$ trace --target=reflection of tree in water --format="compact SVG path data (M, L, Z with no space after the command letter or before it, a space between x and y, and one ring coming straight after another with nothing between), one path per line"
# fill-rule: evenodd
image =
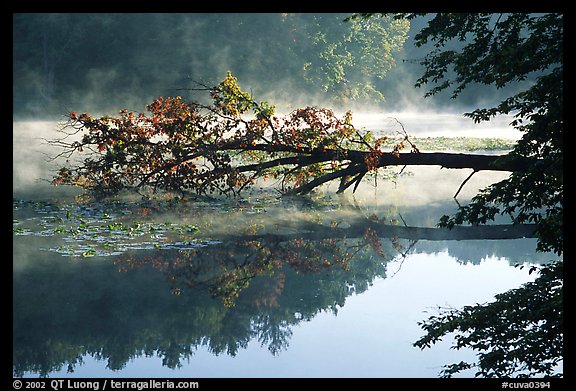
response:
M165 367L176 368L202 348L215 355L224 354L233 356L256 340L274 355L288 348L294 324L312 319L323 310L336 313L350 295L364 292L377 277L386 277L386 262L411 249L416 240L442 241L451 239L502 238L522 237L526 232L521 231L511 236L507 227L476 231L456 228L452 231L382 224L389 219L346 217L342 225L313 205L318 216L310 215L269 225L252 214L248 222L239 223L226 214L226 220L212 225L229 227L229 232L207 232L208 238L221 240L200 248L195 235L185 239L194 241L188 250L164 248L124 252L111 263L100 257L73 261L53 253L34 254L34 263L14 274L13 372L16 377L30 371L45 375L66 367L71 371L82 363L82 357L89 356L106 361L109 369L120 370L132 359L143 356L160 356Z
M330 271L331 275L338 274L337 270L350 273L355 255L370 248L383 257L387 256L380 239L368 228L361 239L332 239L329 232L325 233L326 238L317 240L308 240L300 237L286 240L282 235L264 235L257 239L242 240L224 243L183 251L171 251L159 250L154 252L136 253L126 253L116 258L115 263L121 271L127 271L148 264L165 274L171 286L172 292L178 295L187 289L206 289L212 296L220 298L224 305L231 307L242 292L242 299L257 307L263 306L278 307L278 297L284 291L287 268L297 274L315 274ZM342 273L337 276L345 281L337 280L338 285L344 282L350 284L347 273ZM256 278L260 278L258 288L249 289ZM399 247L397 239L390 242Z
M14 279L14 303L26 303L26 309L14 311L14 376L20 376L28 371L46 375L65 366L71 371L82 362L82 356L89 355L107 362L107 368L121 370L130 360L140 356L160 356L167 367L176 368L202 346L215 355L224 353L233 356L255 339L275 355L288 347L292 326L323 311L337 312L349 295L365 291L375 278L385 276L385 265L395 252L391 241L381 241L368 232L364 237L356 239L312 239L292 238L284 242L280 236L266 235L258 240L233 241L192 250L163 250L126 253L117 258L114 265L97 263L66 264L56 268L52 263L24 272ZM168 278L170 290L158 279ZM380 254L391 253L388 257L375 256L374 249ZM131 271L115 274L114 270Z
M487 257L494 256L507 259L510 265L528 263L546 263L556 258L552 253L538 252L533 252L536 245L536 238L525 238L523 239L516 239L511 247L509 240L481 240L451 241L448 246L445 242L423 241L419 241L414 247L414 252L430 253L441 252L447 252L449 256L457 259L459 263L479 265Z

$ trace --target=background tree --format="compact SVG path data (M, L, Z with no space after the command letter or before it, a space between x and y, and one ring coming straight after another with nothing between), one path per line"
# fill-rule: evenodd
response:
M301 63L301 71L304 79L312 86L328 93L341 103L348 104L354 100L380 101L386 99L383 91L379 90L375 82L384 78L396 63L395 58L403 47L410 24L407 19L395 19L388 15L378 19L355 19L347 23L341 23L346 15L336 14L284 14L285 23L289 25L291 39L289 49Z
M64 111L87 111L103 113L122 107L137 109L144 106L158 96L174 96L176 90L189 86L193 80L215 85L228 70L250 85L258 95L279 102L289 102L291 109L298 106L295 96L305 96L308 104L339 100L366 102L381 98L382 90L375 85L395 64L395 58L407 37L409 21L386 18L343 24L344 14L221 13L165 14L132 14L128 13L84 14L61 13L57 14L13 14L13 42L14 116L58 116Z

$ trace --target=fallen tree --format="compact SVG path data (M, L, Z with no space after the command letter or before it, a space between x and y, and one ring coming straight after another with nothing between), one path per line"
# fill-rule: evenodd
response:
M149 115L122 110L117 117L105 116L95 118L87 114L70 113L68 122L62 130L67 136L50 142L65 149L56 156L70 158L79 152L85 158L76 166L61 168L52 183L79 186L97 195L111 195L123 190L142 191L146 189L184 192L191 191L200 194L215 193L236 195L260 178L275 178L284 193L305 194L330 181L339 180L338 192L342 192L353 186L354 191L365 176L387 166L420 165L436 165L447 168L469 168L476 172L482 170L513 171L525 168L529 163L526 159L509 156L444 153L421 153L404 130L400 141L391 140L388 136L375 137L369 132L363 132L354 127L350 111L339 118L333 111L324 108L308 107L296 110L285 116L274 116L274 107L265 102L258 103L238 86L236 78L230 74L217 86L198 88L211 94L212 105L184 101L181 97L156 99L147 108ZM67 137L82 135L73 142Z

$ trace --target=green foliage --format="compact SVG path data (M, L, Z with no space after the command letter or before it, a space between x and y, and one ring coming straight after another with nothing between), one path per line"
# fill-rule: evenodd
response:
M174 95L174 88L186 88L192 80L218 81L223 73L230 69L240 78L249 82L261 96L270 86L284 82L290 87L272 90L277 102L294 101L294 93L317 97L323 101L338 99L349 89L348 99L359 99L363 96L380 99L382 93L375 84L394 64L394 59L407 36L408 21L373 20L369 22L343 23L344 14L218 13L130 13L40 14L13 14L14 72L14 113L61 114L63 108L73 111L90 110L106 113L120 106L141 107L152 97ZM77 55L90 52L90 56Z
M344 16L336 14L287 14L285 23L293 25L294 42L290 49L303 61L302 68L304 79L313 86L317 86L331 95L338 97L341 102L346 103L353 100L364 99L379 101L384 99L384 94L376 87L375 82L384 78L395 65L395 56L400 52L407 37L407 33L410 25L408 20L396 20L389 16L385 16L379 19L367 19L349 18L343 23Z
M220 110L224 116L230 116L236 118L250 110L251 108L256 106L250 94L241 90L241 89L237 82L237 78L233 76L229 70L225 79L216 87L211 90L211 96L213 100L214 106ZM273 106L269 108L273 114Z
M497 88L502 88L508 84L523 81L533 72L548 72L562 69L563 39L563 18L561 14L547 14L541 15L521 13L506 14L476 13L472 14L460 13L439 13L415 37L416 46L420 47L430 42L434 42L434 47L421 63L425 68L425 73L417 80L417 87L433 82L438 85L426 94L432 95L444 89L453 88L452 96L456 98L468 85L476 83L493 85ZM454 42L460 42L463 46L458 49Z
M427 93L427 97L452 87L452 97L456 98L465 88L476 83L491 85L498 89L514 83L517 84L536 74L536 82L492 108L481 108L465 114L476 122L487 121L499 114L514 114L512 125L524 133L523 137L509 154L509 158L522 157L529 158L534 162L525 169L513 172L509 178L485 189L467 205L461 207L453 217L444 216L438 225L450 227L461 223L483 224L494 219L497 214L509 215L515 223L534 222L539 224L539 249L543 251L553 250L561 255L563 244L563 21L562 14L491 14L487 13L465 14L447 14L439 13L414 37L417 47L433 42L433 48L421 63L426 69L415 85L435 84ZM412 20L417 15L402 15Z
M433 42L433 48L421 63L426 69L415 85L433 84L426 97L452 88L452 98L457 98L463 90L476 84L493 85L497 90L509 85L525 87L522 91L505 99L495 107L478 109L465 114L476 122L487 121L499 114L514 114L512 125L525 134L510 153L500 159L528 158L533 162L524 169L513 172L509 178L485 188L452 216L443 216L438 225L450 228L459 224L486 224L499 214L508 215L514 223L534 222L538 224L538 251L563 252L563 14L441 14L435 15L415 37L417 47ZM456 332L454 348L471 348L479 352L477 364L462 362L446 366L441 375L448 377L467 369L478 367L477 377L499 377L560 376L554 367L563 360L563 262L559 261L541 269L535 282L496 296L496 301L485 305L467 306L460 310L449 310L420 324L427 334L414 344L422 348L429 347L447 334ZM536 76L536 82L522 84L529 76ZM398 15L412 19L418 15Z
M522 287L497 295L494 302L465 307L459 310L453 309L443 310L439 316L432 316L418 324L428 333L413 344L417 347L427 348L451 333L456 333L453 349L470 348L478 352L478 364L462 362L456 364L446 365L441 373L443 377L449 377L462 371L477 367L476 377L513 377L562 376L555 367L563 361L563 262L557 262L540 268L538 278L533 282L526 283Z

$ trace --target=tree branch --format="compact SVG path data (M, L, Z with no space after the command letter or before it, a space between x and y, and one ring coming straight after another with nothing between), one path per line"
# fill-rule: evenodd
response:
M303 185L293 189L292 191L288 192L288 194L307 194L315 188L325 183L340 177L354 175L358 173L362 170L365 170L366 168L359 165L351 165L347 167L347 168L329 173L315 179Z
M455 199L456 199L459 193L463 187L471 178L471 177L478 171L474 170L472 172L462 183L453 197Z

